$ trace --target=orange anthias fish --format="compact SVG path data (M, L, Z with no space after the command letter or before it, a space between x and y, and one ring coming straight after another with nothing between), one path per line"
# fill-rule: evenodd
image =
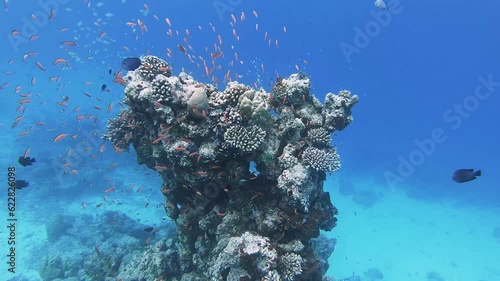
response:
M53 65L56 65L61 63L65 63L68 61L66 60L61 58L57 58L53 63Z
M57 136L56 136L53 141L55 143L61 140L67 136L69 135L67 134L61 134Z
M76 45L78 44L73 41L66 41L62 42L62 45L65 46L78 46Z
M52 9L50 10L49 21L53 21L55 14L55 13L54 9Z
M178 44L178 46L177 46L179 50L183 53L186 53L186 50L182 45Z
M46 70L41 63L37 61L36 64L36 65L40 70L45 71L46 71Z
M223 54L223 52L218 52L216 53L211 53L211 58L214 59L222 56Z
M24 156L26 159L29 155L29 153L31 149L29 147L24 153L23 157Z

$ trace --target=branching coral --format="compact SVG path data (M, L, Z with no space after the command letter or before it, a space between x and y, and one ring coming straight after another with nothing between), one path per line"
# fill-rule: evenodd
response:
M167 63L163 60L157 57L153 56L146 56L142 58L142 63L140 67L136 70L141 77L147 80L153 80L158 74L162 74L168 77L171 76L171 70Z
M239 149L244 152L251 152L256 150L263 142L267 133L257 126L256 125L248 126L235 125L229 128L224 134L224 141L230 146Z
M329 145L331 141L331 139L330 135L324 128L320 127L321 128L314 128L309 130L308 133L308 140L314 145L321 147Z
M129 109L125 109L120 112L119 117L115 118L109 119L107 128L107 132L103 135L103 139L107 140L112 142L115 147L119 149L129 150L129 146L132 141L139 136L142 136L146 131L145 124L143 123L144 119L143 115L139 113L134 113Z
M307 147L302 154L302 162L308 167L312 168L317 171L334 172L340 168L340 161L338 155L333 148L327 149L320 149L313 147Z
M280 257L280 261L279 262L280 266L280 270L282 273L283 280L287 281L291 281L295 280L295 276L299 275L302 271L302 259L300 255L293 253L288 253Z

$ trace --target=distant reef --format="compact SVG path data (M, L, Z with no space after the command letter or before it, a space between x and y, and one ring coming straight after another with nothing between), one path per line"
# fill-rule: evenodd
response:
M322 280L328 267L327 259L333 251L335 240L319 239L320 230L329 231L336 225L337 210L331 202L329 193L324 191L323 184L327 173L332 173L340 168L339 154L331 144L331 133L342 130L352 122L351 109L359 98L344 89L337 94L327 93L324 104L311 93L310 77L303 73L294 74L286 78L277 78L271 93L236 82L229 82L222 92L213 85L201 83L184 72L174 77L167 62L155 56L144 56L140 67L127 73L123 78L126 108L122 110L116 118L110 119L104 139L111 141L117 151L128 150L132 144L137 153L137 161L158 172L163 180L161 191L165 198L165 211L176 224L177 238L175 251L168 254L158 254L159 249L144 252L132 259L127 266L129 270L120 270L117 279L132 280L138 272L147 280L310 280Z

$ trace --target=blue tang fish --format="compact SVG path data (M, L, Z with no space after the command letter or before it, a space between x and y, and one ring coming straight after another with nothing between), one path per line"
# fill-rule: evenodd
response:
M141 64L142 63L140 58L132 57L134 58L127 58L122 61L122 67L124 70L131 71L136 70Z
M452 178L455 182L460 183L462 183L474 180L476 177L481 176L481 170L474 171L473 169L460 169L456 171L455 171Z

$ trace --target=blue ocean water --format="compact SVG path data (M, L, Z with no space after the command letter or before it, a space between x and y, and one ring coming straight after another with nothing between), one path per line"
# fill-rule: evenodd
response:
M363 280L500 280L500 267L497 260L500 247L500 198L497 157L500 153L497 128L500 82L498 69L500 37L497 31L500 21L495 13L500 4L492 0L473 5L428 1L387 1L387 10L378 9L372 2L335 1L321 4L289 1L143 1L121 0L106 1L46 0L34 1L6 0L1 15L0 33L2 37L0 92L2 111L0 118L1 166L4 172L3 187L7 184L7 167L16 167L16 178L29 181L30 187L17 191L17 262L15 274L8 271L8 231L1 231L0 248L3 254L0 280L53 280L58 276L63 280L83 273L57 273L57 263L45 260L48 253L69 251L76 256L94 255L99 244L92 236L109 241L110 232L102 227L116 223L123 213L144 225L160 229L156 236L172 231L172 224L162 208L161 180L156 172L138 164L134 150L117 154L111 144L101 139L108 120L120 112L124 86L112 82L124 58L150 54L166 59L176 75L182 69L203 83L214 83L213 76L225 87L224 77L229 69L232 79L269 90L277 77L303 71L311 77L313 93L322 101L326 93L347 89L361 98L353 110L354 122L343 131L334 134L332 143L337 147L343 167L328 177L324 185L339 213L338 225L325 235L338 239L327 274L338 280L358 275ZM209 57L219 39L220 34L223 56L217 59L221 66L208 76L198 56ZM481 169L483 176L462 185L451 180L453 171L464 168ZM29 149L28 155L37 159L33 166L21 167L16 160ZM1 219L7 224L7 188L2 195ZM383 275L383 279L369 275L376 267ZM112 243L108 241L99 251L112 251ZM188 48L191 58L181 52L178 45ZM151 238L144 232L144 240Z

